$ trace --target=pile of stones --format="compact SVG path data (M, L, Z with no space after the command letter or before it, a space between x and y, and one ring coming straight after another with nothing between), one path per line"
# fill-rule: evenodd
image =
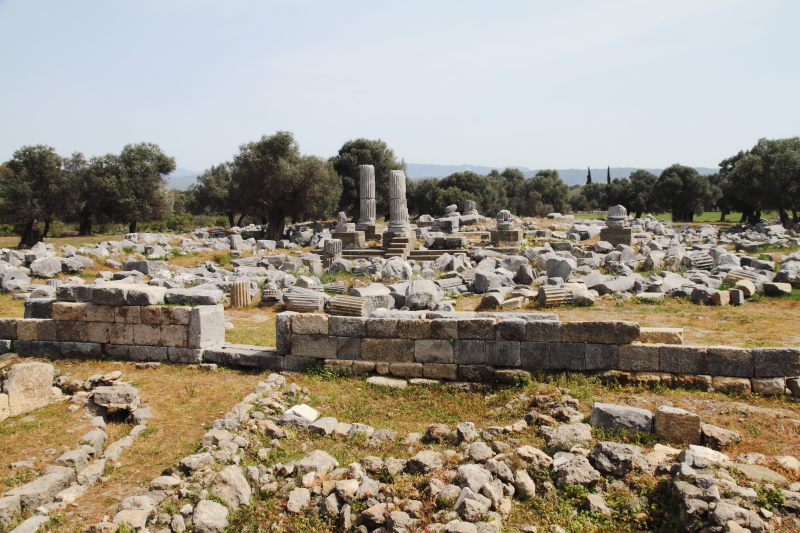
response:
M107 464L116 464L123 453L146 428L146 424L152 416L150 409L142 404L138 390L121 381L121 372L116 371L92 376L86 380L71 380L66 374L55 379L55 385L66 393L71 395L69 410L73 412L83 408L85 413L83 418L94 428L82 436L77 447L58 456L53 463L44 470L44 474L30 482L7 491L0 499L0 525L7 526L14 523L21 514L32 514L12 531L23 533L34 533L50 521L50 515L78 506L77 500L92 486L101 481ZM129 435L108 445L107 422L110 416L131 422L134 426ZM16 463L11 466L17 469L32 469L36 467L34 459ZM43 365L43 363L22 363L26 365ZM44 365L49 367L52 382L52 365Z

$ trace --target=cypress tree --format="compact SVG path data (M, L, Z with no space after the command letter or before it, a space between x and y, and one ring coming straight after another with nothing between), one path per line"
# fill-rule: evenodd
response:
M607 184L611 185L610 167L610 165L607 170Z
M589 167L587 167L587 179L586 183L587 185L592 183L591 171Z

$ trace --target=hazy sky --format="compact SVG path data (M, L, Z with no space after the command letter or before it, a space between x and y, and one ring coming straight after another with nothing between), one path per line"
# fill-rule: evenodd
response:
M754 145L759 137L777 138L800 135L799 1L712 1L426 1L53 0L0 0L0 162L25 144L52 144L63 156L78 150L89 156L119 151L126 143L156 142L185 169L200 170L231 158L241 144L281 130L293 131L304 153L331 157L346 140L361 137L384 139L406 162L559 168L619 166L662 167L675 163L713 167L722 159Z

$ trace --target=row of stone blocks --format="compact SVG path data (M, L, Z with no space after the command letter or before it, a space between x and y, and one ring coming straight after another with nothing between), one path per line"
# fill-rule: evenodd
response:
M123 361L160 362L168 361L173 363L194 364L203 362L205 348L192 348L165 346L155 346L112 344L106 344L90 342L70 342L23 340L15 340L6 348L21 356L75 359L107 359Z
M224 343L224 309L222 305L214 305L191 307L159 306L139 306L117 307L84 303L54 302L52 308L52 319L20 318L0 318L0 339L28 342L36 341L56 343L81 343L117 345L132 345L144 347L165 347L196 349Z
M92 285L66 284L58 286L56 290L56 296L59 301L88 302L100 305L119 306L146 306L164 302L167 289L162 287L122 282L116 283L112 282L104 285Z
M720 346L661 345L655 344L630 344L624 345L572 342L541 342L485 340L401 339L343 337L325 335L291 335L291 355L321 359L330 359L468 365L483 365L537 369L586 371L599 370L616 370L741 377L790 377L800 375L800 350L793 348L769 348L745 349Z

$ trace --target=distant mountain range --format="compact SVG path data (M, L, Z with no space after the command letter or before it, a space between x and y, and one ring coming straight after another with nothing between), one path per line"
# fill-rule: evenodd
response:
M507 168L517 168L528 177L535 175L538 170L520 166L492 167L465 164L457 165L415 164L410 162L407 166L407 176L413 180L429 177L442 178L457 172L472 171L483 175L487 174L492 170L497 170L501 172ZM186 190L196 181L196 177L203 172L177 168L168 178L168 189ZM587 169L557 169L561 178L567 185L585 184ZM639 168L629 167L612 167L610 171L612 179L626 177ZM591 169L593 183L605 183L607 169L603 168ZM719 168L693 167L702 175L715 174ZM664 169L647 168L646 170L658 176Z

